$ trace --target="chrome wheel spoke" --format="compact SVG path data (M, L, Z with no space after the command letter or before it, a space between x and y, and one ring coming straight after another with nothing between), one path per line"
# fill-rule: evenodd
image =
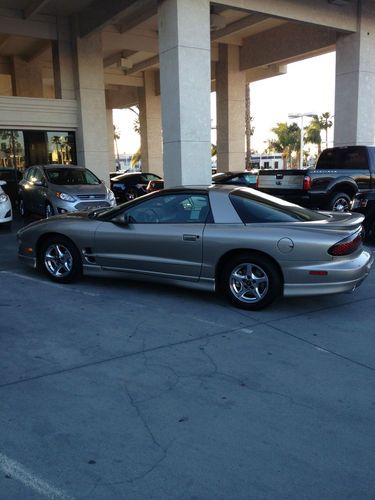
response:
M67 248L63 245L59 244L54 244L48 247L44 255L44 259L45 265L48 271L54 276L59 278L68 274L71 272L73 264L73 259L71 254Z
M237 266L232 272L230 276L230 287L231 291L236 298L242 302L249 303L259 302L267 293L269 289L269 278L262 268L257 265L250 263L245 263Z

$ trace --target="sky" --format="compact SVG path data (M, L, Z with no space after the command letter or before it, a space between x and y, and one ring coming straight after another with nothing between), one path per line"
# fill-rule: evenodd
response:
M319 115L325 112L334 114L335 70L335 52L327 54L288 65L288 69L286 74L252 83L250 89L251 109L250 113L253 118L254 133L251 144L252 149L260 153L264 151L269 141L273 136L271 130L279 122L296 122L301 126L301 119L289 119L287 114L311 112ZM133 153L139 148L140 142L139 135L133 131L134 113L127 110L114 110L113 119L120 132L119 153ZM211 109L212 123L215 124L215 94L211 98ZM329 131L328 146L332 145L333 139L333 126ZM303 125L306 126L310 119L305 117ZM212 142L215 142L215 130L212 134ZM323 142L322 147L326 146Z

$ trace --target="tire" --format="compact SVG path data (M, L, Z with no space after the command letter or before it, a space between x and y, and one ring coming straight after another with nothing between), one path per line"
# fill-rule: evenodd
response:
M134 199L138 197L139 195L138 190L134 188L129 188L124 192L125 201L129 201Z
M351 207L351 200L350 196L345 193L337 193L331 198L329 206L329 210L333 211L344 212L349 212Z
M282 292L282 279L279 271L275 264L267 257L251 253L244 253L234 257L227 262L224 266L221 275L221 290L232 303L238 307L249 310L259 310L265 307L275 300Z
M44 215L46 219L50 218L51 216L55 215L55 214L54 210L52 206L48 201L45 206L45 208Z
M57 235L57 236L49 238L43 242L39 257L39 268L53 281L61 283L69 283L81 277L82 273L82 261L79 252L73 243L68 239Z
M27 217L29 214L29 212L26 207L23 198L19 198L18 203L18 210L22 218L23 217Z

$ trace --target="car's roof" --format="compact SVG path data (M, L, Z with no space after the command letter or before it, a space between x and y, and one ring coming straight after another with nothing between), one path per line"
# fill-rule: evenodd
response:
M62 168L67 169L85 169L85 167L76 165L74 165L68 164L70 165L62 164L44 164L40 165L33 165L33 167L41 167L47 169L47 170L50 169Z
M112 178L112 180L118 180L125 179L130 177L148 175L152 175L158 178L158 179L161 177L156 174L152 172L127 172L121 174L121 173L115 177Z

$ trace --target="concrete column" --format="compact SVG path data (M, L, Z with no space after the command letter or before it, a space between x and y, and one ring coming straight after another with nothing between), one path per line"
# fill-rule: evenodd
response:
M163 138L164 175L166 186L185 184L199 184L206 185L211 183L210 138L210 37L209 0L163 0L158 6L159 30L160 72Z
M77 135L77 153L78 163L90 168L100 179L108 179L109 166L108 161L107 116L105 100L102 49L100 33L96 32L82 38L76 37L77 79L78 87L76 91L79 103L80 126Z
M156 80L159 76L159 72L151 71L144 71L144 87L138 88L139 98L140 120L141 142L142 168L142 172L151 172L163 176L163 160L162 145L161 122L161 114L160 95L157 95L158 82Z
M15 56L12 59L12 83L15 90L15 95L19 97L30 97L43 98L43 86L42 67L36 62L29 63L19 57Z
M114 135L113 113L113 109L106 109L107 129L108 156L108 173L113 171L115 171L117 162L117 151L115 150ZM108 174L105 180L108 181Z
M336 78L335 101L335 121L334 142L336 146L354 144L373 145L375 141L375 60L374 56L375 50L375 5L372 0L362 0L359 4L359 29L357 33L338 37L336 47Z
M54 74L55 98L60 99L75 99L74 64L72 42L70 25L67 19L57 17L57 27L58 39L52 42L53 68Z
M246 71L239 71L239 47L223 44L219 44L219 60L217 64L216 83L217 121L217 168L218 172L241 170L245 168L246 153L245 149L245 105Z

